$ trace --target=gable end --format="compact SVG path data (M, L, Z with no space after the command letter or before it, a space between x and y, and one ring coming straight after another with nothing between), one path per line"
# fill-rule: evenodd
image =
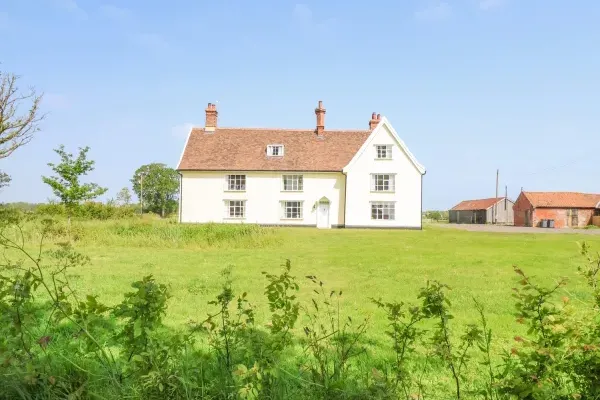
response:
M367 139L356 153L348 164L343 168L343 172L346 173L356 161L366 150L372 144L374 139L382 129L387 129L396 142L398 146L406 155L417 171L422 175L426 175L426 170L424 166L418 162L414 155L413 155L384 115L381 120L381 121L371 133Z

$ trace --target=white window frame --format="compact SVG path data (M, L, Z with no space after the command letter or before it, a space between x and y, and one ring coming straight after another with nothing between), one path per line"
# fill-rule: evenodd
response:
M282 191L287 192L303 192L303 182L304 182L302 174L284 174L281 179ZM291 180L291 189L286 188L286 180Z
M376 156L376 160L391 160L392 158L392 145L386 145L376 144L375 147Z
M246 219L246 200L232 199L228 199L230 200L225 200L225 219ZM235 210L236 207L241 209L241 215L235 215ZM233 208L234 215L231 214Z
M246 190L247 176L244 174L228 174L226 177L226 191L237 192L243 192Z
M267 146L267 155L273 157L282 157L284 154L284 146L281 144L273 144ZM275 153L275 149L277 149L277 154L273 154Z
M374 173L376 174L371 174L370 179L371 179L370 186L372 192L380 192L395 193L395 174L389 173ZM383 177L381 182L378 181L378 177ZM387 185L386 183L385 177L387 177ZM387 186L387 190L385 187Z
M395 201L374 201L370 202L370 206L371 220L384 221L395 221ZM379 212L374 213L374 207L380 210L380 214Z
M281 218L283 220L303 220L303 213L304 201L300 200L282 200L281 203L281 209L282 213ZM297 209L298 217L288 216L288 209L290 209L293 213L293 209ZM298 203L297 206L288 205L288 203Z

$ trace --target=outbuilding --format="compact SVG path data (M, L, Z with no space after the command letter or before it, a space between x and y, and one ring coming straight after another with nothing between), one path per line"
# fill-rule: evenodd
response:
M562 228L565 227L584 227L594 222L594 216L600 216L600 194L596 194L573 192L528 192L522 191L514 205L515 226L546 227Z
M495 223L507 225L512 225L514 220L513 215L513 208L514 202L504 196L497 198L492 198L463 201L449 210L449 222L463 224L478 224Z

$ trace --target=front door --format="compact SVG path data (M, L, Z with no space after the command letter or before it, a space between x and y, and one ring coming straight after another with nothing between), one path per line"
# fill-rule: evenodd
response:
M317 217L317 227L321 229L328 229L331 227L329 221L329 210L330 206L329 202L319 202L318 206Z

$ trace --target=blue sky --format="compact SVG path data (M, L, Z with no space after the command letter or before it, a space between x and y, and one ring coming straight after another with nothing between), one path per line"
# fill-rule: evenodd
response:
M343 1L295 1L89 0L1 0L0 5L0 68L21 75L21 86L33 85L45 93L44 110L49 113L36 139L0 163L0 168L13 176L13 184L0 194L0 201L46 201L52 194L39 177L50 172L47 162L56 160L52 149L63 143L70 151L88 145L97 168L89 179L109 188L109 198L128 183L136 167L148 162L163 162L175 168L190 124L203 125L206 102L218 102L220 126L312 127L315 123L314 106L321 99L328 110L326 124L330 128L366 128L372 111L385 115L428 172L424 180L424 208L448 208L462 199L494 196L496 167L500 169L500 186L508 185L510 197L516 197L523 186L526 190L564 190L600 192L600 51L600 3L596 0L560 1L522 0L420 0L353 2Z

